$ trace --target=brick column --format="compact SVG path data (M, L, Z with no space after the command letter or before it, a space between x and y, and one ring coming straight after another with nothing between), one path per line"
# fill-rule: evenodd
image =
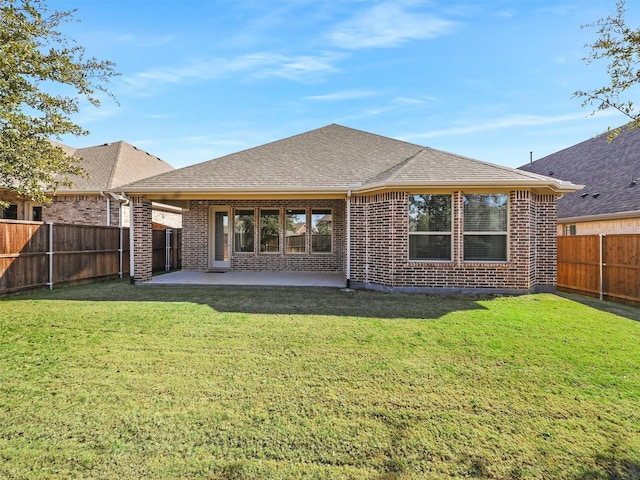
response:
M541 194L536 196L536 291L547 292L555 292L557 281L557 205L558 197L555 195L545 195Z
M152 276L153 248L152 219L152 205L150 201L144 199L144 197L132 197L134 230L134 250L133 254L135 270L133 281L140 282L150 280Z

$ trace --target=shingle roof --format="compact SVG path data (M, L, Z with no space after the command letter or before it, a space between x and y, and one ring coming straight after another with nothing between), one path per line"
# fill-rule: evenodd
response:
M60 145L66 153L83 160L81 164L89 176L85 177L73 177L74 186L69 189L60 188L57 193L88 192L95 192L117 188L127 183L173 170L172 166L156 157L133 146L123 141L78 149L73 149L67 146Z
M333 124L321 128L212 160L141 180L125 186L123 190L132 193L173 192L178 193L223 192L335 192L358 191L402 185L478 185L529 185L561 190L572 187L550 178L486 163L402 141Z
M605 133L520 167L521 170L547 175L585 185L583 191L565 194L558 203L558 218L585 217L636 211L640 211L640 185L634 182L640 183L640 129L624 131L616 138L609 142Z

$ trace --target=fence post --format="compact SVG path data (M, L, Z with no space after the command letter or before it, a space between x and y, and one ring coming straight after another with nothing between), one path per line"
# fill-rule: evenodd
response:
M119 251L118 249L119 255L119 278L123 278L123 228L124 228L121 224L119 227Z
M49 282L47 282L47 285L52 291L54 283L54 267L53 263L54 259L53 257L54 253L53 233L53 229L54 225L53 222L46 222L48 226L48 247L47 251L49 271Z
M604 284L603 277L604 273L603 250L603 246L605 234L599 234L599 299L602 300L604 299Z
M172 230L170 229L166 229L165 232L165 271L170 271L171 267L171 242Z

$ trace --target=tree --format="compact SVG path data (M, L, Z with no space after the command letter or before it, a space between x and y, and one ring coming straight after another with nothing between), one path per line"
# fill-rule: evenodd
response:
M633 100L624 97L629 94L629 89L640 86L640 29L634 30L625 23L625 0L616 2L616 12L591 24L584 25L583 28L597 28L598 39L593 43L585 45L591 49L590 55L582 59L589 64L606 58L609 62L607 70L611 82L601 87L585 91L581 90L575 91L574 96L584 98L582 106L595 106L592 115L598 112L613 109L623 114L629 119L626 128L631 129L640 127L640 113L636 110ZM618 128L613 130L609 129L609 139L615 138L622 129Z
M84 99L96 107L100 106L98 95L102 92L114 98L105 85L116 75L114 63L86 57L84 48L58 31L58 27L73 20L75 11L50 11L43 0L0 0L0 186L40 203L46 203L45 191L72 185L71 176L84 174L80 159L68 157L61 148L49 140L67 134L79 136L89 133L71 120L70 116L78 112L80 101Z

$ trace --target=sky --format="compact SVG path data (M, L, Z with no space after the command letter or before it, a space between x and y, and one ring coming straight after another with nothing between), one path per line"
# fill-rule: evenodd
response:
M607 113L594 116L573 93L607 84L606 63L588 64L582 59L590 53L585 45L596 40L596 29L582 27L615 12L615 0L213 0L49 0L46 5L55 10L73 10L78 21L61 26L60 30L86 48L86 55L115 62L120 75L108 86L119 102L104 98L99 109L84 103L72 119L91 132L87 137L62 137L63 143L77 148L123 140L159 157L177 168L212 159L334 123L501 165L517 167L534 160L578 143L626 122L623 116ZM640 6L636 0L628 0L626 19L630 26L640 26Z

